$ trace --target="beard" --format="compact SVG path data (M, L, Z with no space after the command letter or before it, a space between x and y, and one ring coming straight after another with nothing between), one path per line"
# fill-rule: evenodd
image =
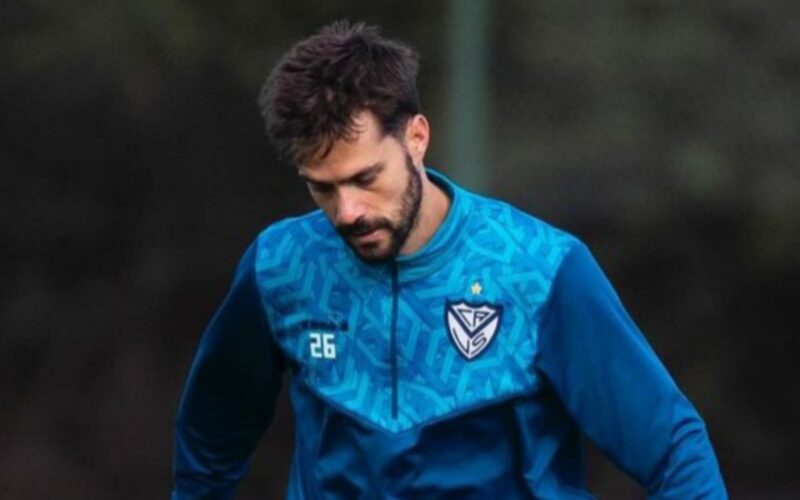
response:
M410 155L406 153L405 158L408 175L408 181L401 195L400 202L396 217L392 220L384 217L378 217L371 219L364 217L358 219L355 223L345 226L337 226L337 231L361 259L370 263L384 262L396 257L405 243L409 235L417 223L421 204L422 190L422 182L421 175L416 168ZM349 238L362 236L381 229L387 230L389 234L389 241L383 250L380 242L356 246Z

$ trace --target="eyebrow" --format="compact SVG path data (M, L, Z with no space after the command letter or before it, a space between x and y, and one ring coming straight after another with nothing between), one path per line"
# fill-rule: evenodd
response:
M354 174L338 182L327 182L314 179L300 172L297 173L301 179L310 184L321 187L327 187L339 184L350 184L355 182L359 178L368 177L372 175L376 175L382 171L385 167L384 162L379 161L362 169Z

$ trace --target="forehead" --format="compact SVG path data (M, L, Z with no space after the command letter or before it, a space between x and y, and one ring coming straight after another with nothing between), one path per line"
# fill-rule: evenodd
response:
M322 180L333 180L350 176L360 170L385 160L394 148L399 147L399 143L391 135L384 135L379 124L372 114L368 112L361 112L354 119L355 128L353 137L336 141L326 155L313 157L298 166L299 173L304 176Z

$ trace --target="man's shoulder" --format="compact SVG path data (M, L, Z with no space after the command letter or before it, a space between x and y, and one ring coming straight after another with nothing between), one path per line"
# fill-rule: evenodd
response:
M282 219L271 224L262 230L258 235L255 242L257 267L281 265L289 261L299 259L312 253L319 253L327 249L338 250L341 246L337 233L321 210L315 210L306 214Z
M484 233L484 238L499 239L508 245L516 247L518 253L538 261L557 267L563 257L573 247L582 243L575 235L519 208L506 201L469 192L473 207L472 211L476 232Z

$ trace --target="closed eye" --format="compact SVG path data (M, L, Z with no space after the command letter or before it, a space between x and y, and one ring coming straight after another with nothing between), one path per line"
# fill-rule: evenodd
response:
M316 194L326 196L334 193L337 184L344 185L350 185L362 188L367 188L373 184L377 179L379 175L385 168L384 163L378 162L366 168L352 176L337 183L329 182L323 182L312 179L306 176L303 172L299 172L300 177L304 180L311 191Z
M372 165L349 179L349 182L359 187L366 188L373 184L377 179L380 173L384 170L385 166L382 162L375 163L377 164Z
M367 187L374 183L377 177L377 172L371 171L363 174L359 175L352 179L352 183L359 187Z

